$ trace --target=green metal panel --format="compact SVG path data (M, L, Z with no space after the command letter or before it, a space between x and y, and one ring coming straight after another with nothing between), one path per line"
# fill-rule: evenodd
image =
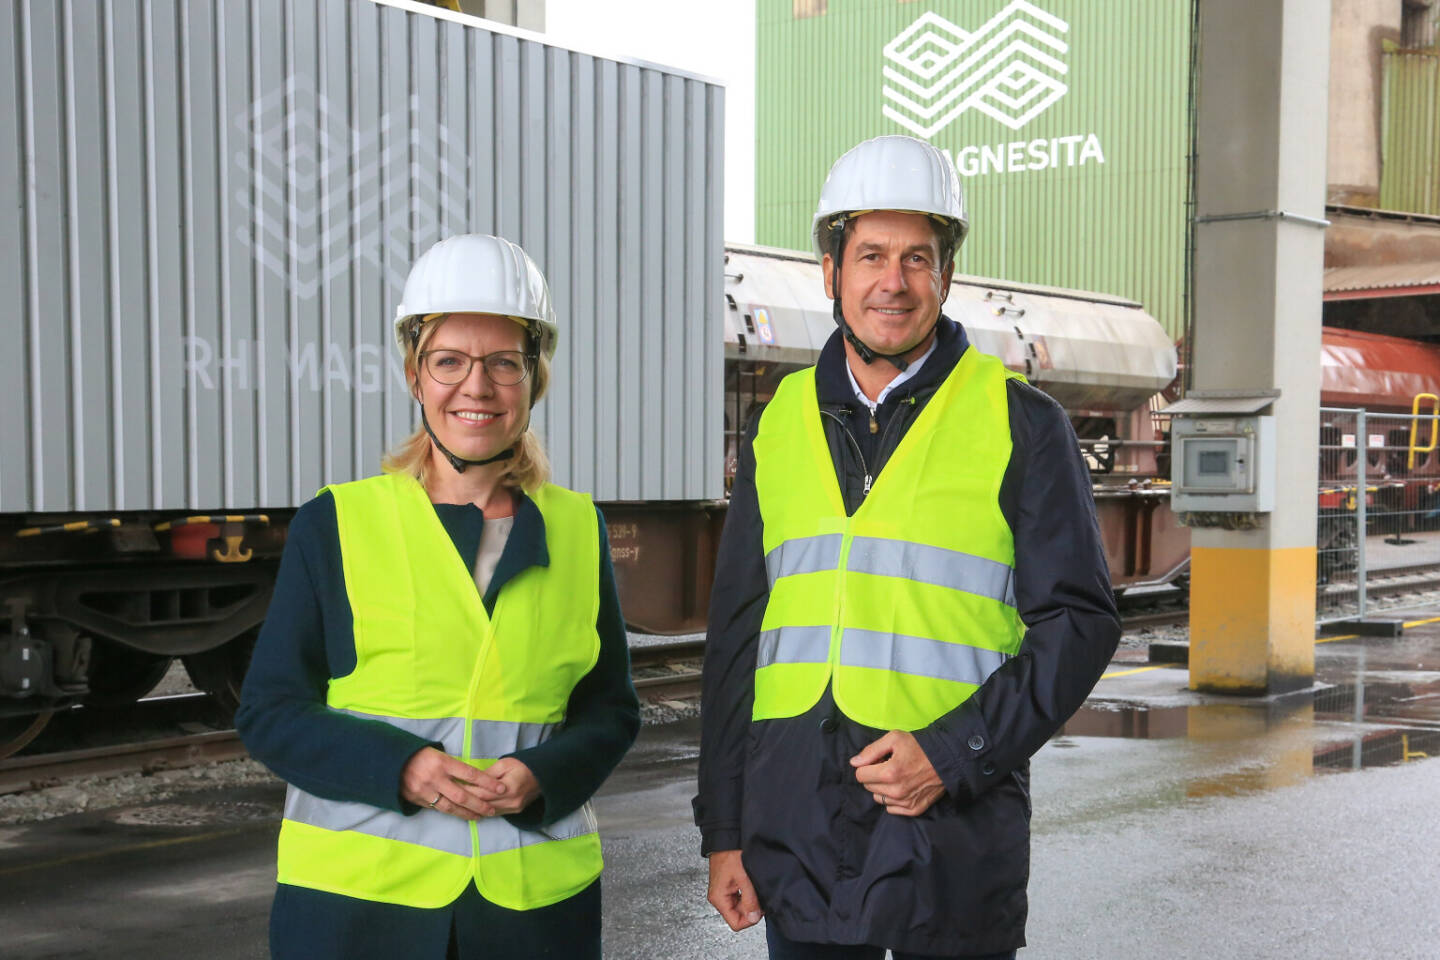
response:
M758 0L756 228L759 243L807 251L814 205L829 165L845 150L867 137L899 132L922 136L951 155L968 195L973 226L956 268L970 274L1111 293L1141 301L1174 337L1183 330L1191 0L829 0L821 14L797 16L794 0Z
M1425 50L1400 50L1388 45L1383 55L1383 84L1380 204L1383 209L1415 213L1440 214L1440 52L1433 48Z

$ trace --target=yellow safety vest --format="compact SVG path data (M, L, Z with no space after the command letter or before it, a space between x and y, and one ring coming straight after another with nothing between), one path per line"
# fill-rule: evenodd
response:
M1024 629L1014 606L1014 540L997 497L1011 450L1005 380L1016 377L997 360L970 347L907 431L859 509L848 518L821 422L813 367L787 376L762 415L754 445L757 489L770 594L759 635L753 720L798 716L817 704L829 683L840 711L856 721L874 728L912 730L924 727L965 701L994 670L1017 652Z
M492 617L487 613L469 567L458 556L423 487L407 474L398 473L332 486L347 593L352 608L357 665L352 674L330 680L326 702L331 709L385 722L443 744L445 751L483 769L505 754L544 742L562 722L572 688L595 665L599 652L598 525L591 498L547 483L533 497L544 519L549 566L528 568L502 587ZM509 909L533 909L563 900L585 888L600 874L603 856L590 804L538 832L520 829L501 816L470 822L426 808L408 816L359 803L326 800L291 786L288 790L278 852L278 881L368 900L431 908L451 904L472 880L484 898Z

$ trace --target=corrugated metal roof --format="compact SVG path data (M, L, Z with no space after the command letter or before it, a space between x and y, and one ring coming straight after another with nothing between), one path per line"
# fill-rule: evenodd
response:
M1376 296L1414 295L1421 293L1440 293L1440 261L1424 261L1411 263L1352 266L1327 269L1324 274L1323 287L1325 296L1336 299L1330 295L1374 291ZM1434 290L1423 290L1431 286Z

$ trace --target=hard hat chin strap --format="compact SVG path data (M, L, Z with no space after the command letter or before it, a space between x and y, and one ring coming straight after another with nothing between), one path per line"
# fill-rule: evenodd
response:
M844 337L852 346L860 358L867 366L873 364L876 359L884 359L893 365L901 373L905 372L909 365L900 354L882 354L869 347L854 333L844 316L841 303L840 266L840 255L843 251L843 241L833 258L833 277L832 284L834 292L833 305L833 316Z
M437 437L430 425L423 404L420 404L422 423L433 444L445 457L457 473L463 473L470 466L481 466L492 463L512 459L515 455L515 451L513 446L491 457L478 460L468 460L460 457L448 449Z

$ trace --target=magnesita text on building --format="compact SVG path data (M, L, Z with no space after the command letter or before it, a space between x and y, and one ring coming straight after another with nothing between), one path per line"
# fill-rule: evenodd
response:
M926 139L944 152L963 181L971 213L971 234L956 266L964 273L1105 292L1139 300L1174 334L1182 327L1191 0L758 0L757 179L757 242L800 250L809 248L810 215L825 173L838 154L865 138L898 132Z

